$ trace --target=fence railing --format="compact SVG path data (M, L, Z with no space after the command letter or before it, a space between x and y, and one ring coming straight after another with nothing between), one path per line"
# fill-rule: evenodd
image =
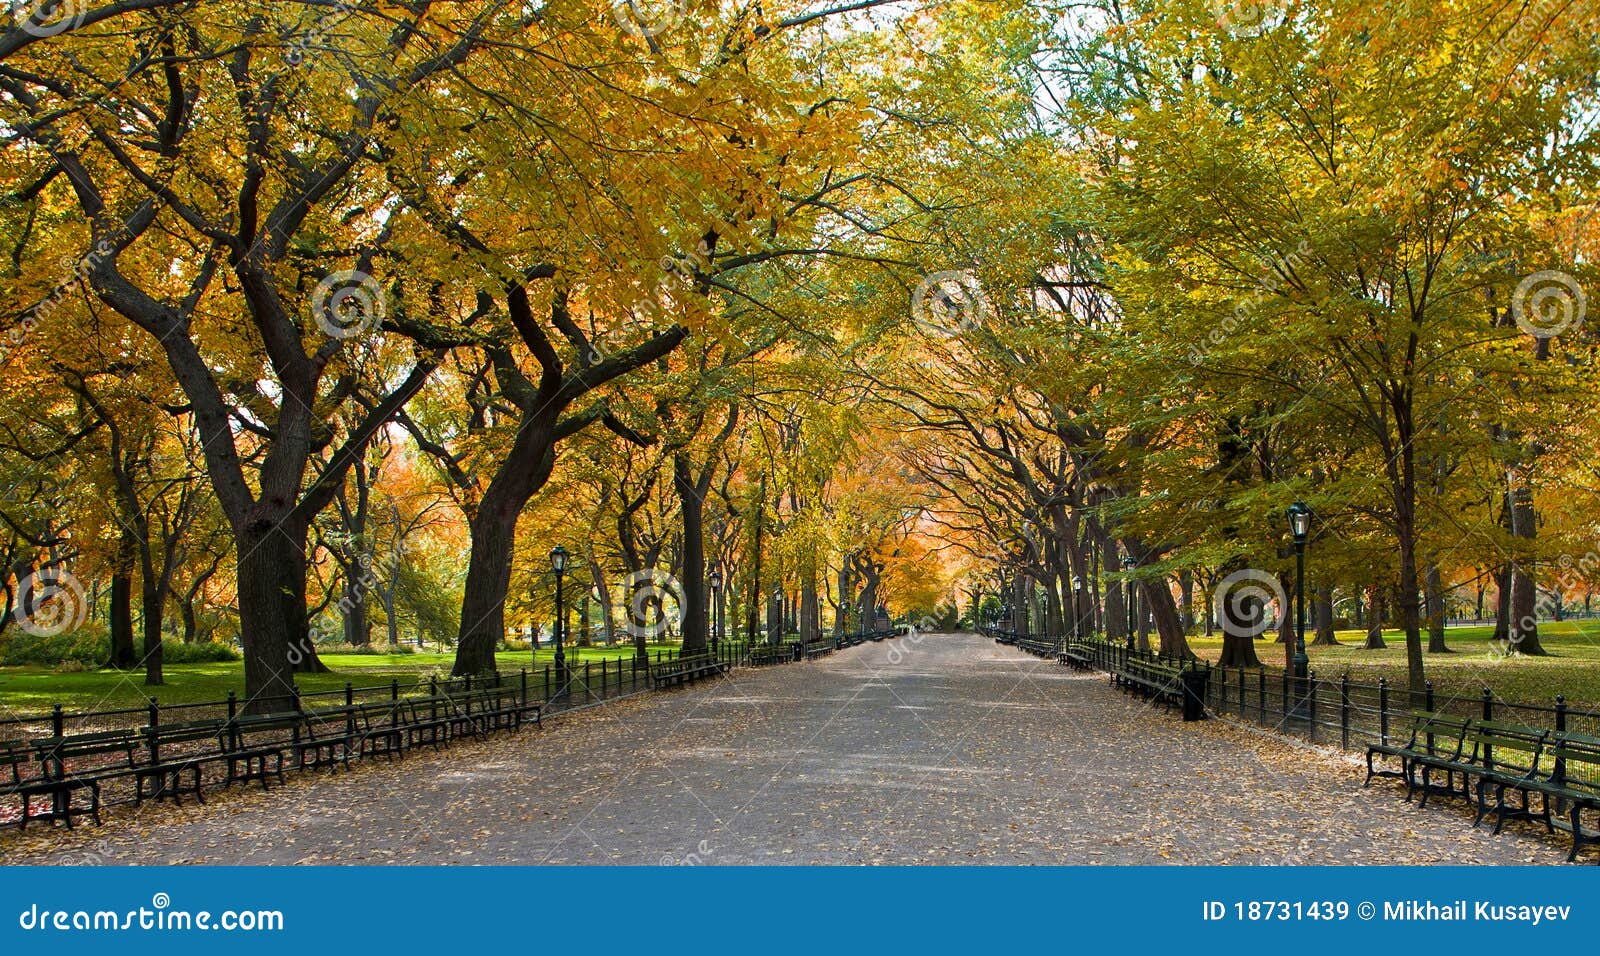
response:
M379 704L382 711L399 713L381 704L406 701L434 717L465 707L469 711L480 692L499 691L525 708L536 704L546 716L580 709L650 690L652 667L681 659L679 648L657 649L643 659L633 656L552 664L475 677L445 678L434 676L402 683L400 679L358 687L352 682L331 691L302 692L297 686L288 699L270 701L267 711L303 716L305 728L344 725L353 737L354 708ZM221 785L224 757L219 738L201 732L186 738L181 745L161 744L166 732L207 723L228 729L252 707L232 691L224 699L201 702L162 704L152 696L144 706L75 711L57 703L46 713L0 719L0 753L13 756L88 734L118 733L136 739L136 747L116 759L152 764L180 758L204 762L204 786ZM732 667L744 666L762 649L776 649L779 663L804 660L835 649L885 637L892 632L870 632L808 641L788 640L778 645L719 639L705 654ZM81 766L56 767L56 775L105 774L101 806L135 802L136 764L108 766L92 762ZM251 745L290 748L301 739L298 724L272 737L254 739ZM20 765L0 765L0 778L9 772L20 779L29 771ZM13 808L0 806L0 823L17 820Z
M1506 699L1487 686L1471 690L1442 686L1428 680L1418 695L1381 677L1375 683L1354 681L1348 673L1325 679L1312 670L1302 683L1287 671L1268 668L1235 668L1189 659L1207 670L1205 701L1208 710L1216 715L1240 720L1322 744L1334 744L1346 749L1363 749L1370 743L1391 743L1409 733L1412 712L1420 710L1517 724L1538 729L1600 737L1600 708L1570 705L1562 695L1554 695L1548 703ZM1068 645L1085 650L1093 668L1109 673L1130 657L1179 665L1186 660L1098 639L1022 637L996 628L984 628L982 633L1031 652L1064 654Z

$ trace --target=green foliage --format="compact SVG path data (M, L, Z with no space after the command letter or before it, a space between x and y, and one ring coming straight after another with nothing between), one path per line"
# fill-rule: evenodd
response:
M36 665L49 666L71 663L87 666L98 666L106 662L109 655L109 637L102 626L89 625L67 633L45 636L36 635L17 629L12 629L0 644L0 665Z

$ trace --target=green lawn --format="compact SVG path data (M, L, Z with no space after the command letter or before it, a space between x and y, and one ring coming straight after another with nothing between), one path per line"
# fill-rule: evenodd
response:
M1478 693L1486 685L1504 699L1547 704L1559 693L1572 704L1600 705L1600 620L1540 623L1540 639L1549 657L1507 656L1491 647L1492 627L1449 628L1446 640L1453 654L1425 654L1425 672L1437 687L1456 693ZM1386 649L1362 650L1365 631L1337 631L1342 647L1307 647L1312 669L1321 677L1334 679L1347 671L1354 682L1375 683L1381 676L1404 687L1406 676L1404 637L1399 631L1385 631ZM1284 663L1284 646L1272 640L1257 641L1257 653L1269 668L1282 668ZM1198 656L1214 660L1220 655L1221 637L1190 637L1189 644Z
M45 667L0 667L0 717L47 713L53 703L60 703L69 711L114 709L143 706L154 695L163 705L222 700L230 689L243 695L243 665L239 662L167 665L165 685L146 687L142 671L60 671ZM347 681L358 687L380 685L397 678L403 688L425 680L430 676L447 677L454 658L449 652L385 655L331 654L322 657L333 673L299 675L297 681L303 693L342 689ZM579 647L566 649L569 665L631 657L634 652L630 645L611 647ZM553 649L540 649L536 663L529 651L498 653L498 667L503 673L514 674L522 667L543 666L553 661ZM652 644L655 651L676 645Z

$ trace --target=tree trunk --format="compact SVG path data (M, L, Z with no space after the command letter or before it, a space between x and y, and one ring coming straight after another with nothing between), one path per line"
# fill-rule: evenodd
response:
M1267 605L1260 586L1244 580L1223 587L1229 575L1221 575L1213 597L1213 610L1222 634L1222 648L1218 666L1236 668L1260 668L1262 664L1255 648L1255 640L1270 628Z
M1513 652L1531 656L1543 656L1547 653L1542 647L1538 634L1536 612L1537 592L1531 575L1532 559L1513 561L1512 568L1509 615L1510 637ZM1524 485L1513 486L1511 505L1511 521L1513 537L1527 543L1523 553L1529 552L1536 533L1536 526L1531 490Z
M1441 572L1437 564L1430 562L1425 569L1425 583L1429 639L1427 649L1428 653L1451 653L1446 643L1444 597Z
M1157 582L1158 586L1147 585L1142 588L1146 605L1149 609L1159 637L1159 650L1162 655L1175 658L1192 659L1194 655L1188 645L1182 623L1183 619L1174 600L1169 587L1165 586L1165 582Z
M1367 586L1366 593L1367 600L1366 615L1367 636L1363 645L1363 649L1383 649L1387 646L1383 636L1384 600L1382 587L1376 584Z
M143 638L143 657L145 669L145 684L155 686L163 684L164 649L163 644L163 624L165 597L160 581L155 575L145 574L141 583Z
M251 523L237 537L238 598L247 690L246 711L263 714L292 707L294 669L315 658L306 618L305 591L305 529L291 527L289 521L264 518Z
M109 616L111 647L108 665L117 669L131 669L137 662L132 615L132 590L136 551L136 543L131 532L124 531L119 540L111 579Z
M1186 568L1180 572L1179 578L1180 590L1179 618L1180 624L1185 634L1195 625L1195 617L1193 612L1194 580L1192 571Z
M1313 606L1316 634L1311 643L1315 646L1339 646L1335 631L1333 619L1333 588L1331 584L1320 584L1313 592Z
M469 552L457 649L452 675L461 676L489 674L496 670L495 651L504 639L504 609L514 551L514 534L519 508L513 510L507 505L496 502L492 508L486 496L477 513L469 523Z
M704 496L697 484L687 455L681 452L673 457L674 486L679 502L682 537L681 591L682 609L682 655L689 656L706 653L708 640L707 613L705 594L704 522Z

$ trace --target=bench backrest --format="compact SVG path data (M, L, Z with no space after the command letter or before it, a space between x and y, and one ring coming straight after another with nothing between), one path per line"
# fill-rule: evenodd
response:
M136 761L135 749L140 740L137 732L130 730L115 730L68 735L63 737L47 738L37 742L34 746L44 774L48 779L60 779L68 774L66 762L105 757L114 758L108 761L96 761L93 769L106 769L114 767L133 767Z
M1472 744L1474 760L1489 769L1508 770L1526 774L1537 770L1551 731L1495 721L1474 721L1467 733L1467 739Z
M1468 727L1472 724L1472 719L1443 713L1418 710L1412 712L1412 733L1409 748L1415 750L1420 746L1429 745L1432 752L1460 756Z
M34 753L29 741L0 741L0 785L17 785L29 777L25 769L32 763Z
M1562 733L1554 736L1551 743L1550 754L1554 762L1552 775L1559 774L1559 782L1575 790L1594 792L1600 792L1600 738L1578 734Z
M225 749L233 749L244 744L243 738L258 734L271 734L278 735L287 732L294 738L306 731L306 717L304 713L297 711L235 716L227 721L222 735Z

